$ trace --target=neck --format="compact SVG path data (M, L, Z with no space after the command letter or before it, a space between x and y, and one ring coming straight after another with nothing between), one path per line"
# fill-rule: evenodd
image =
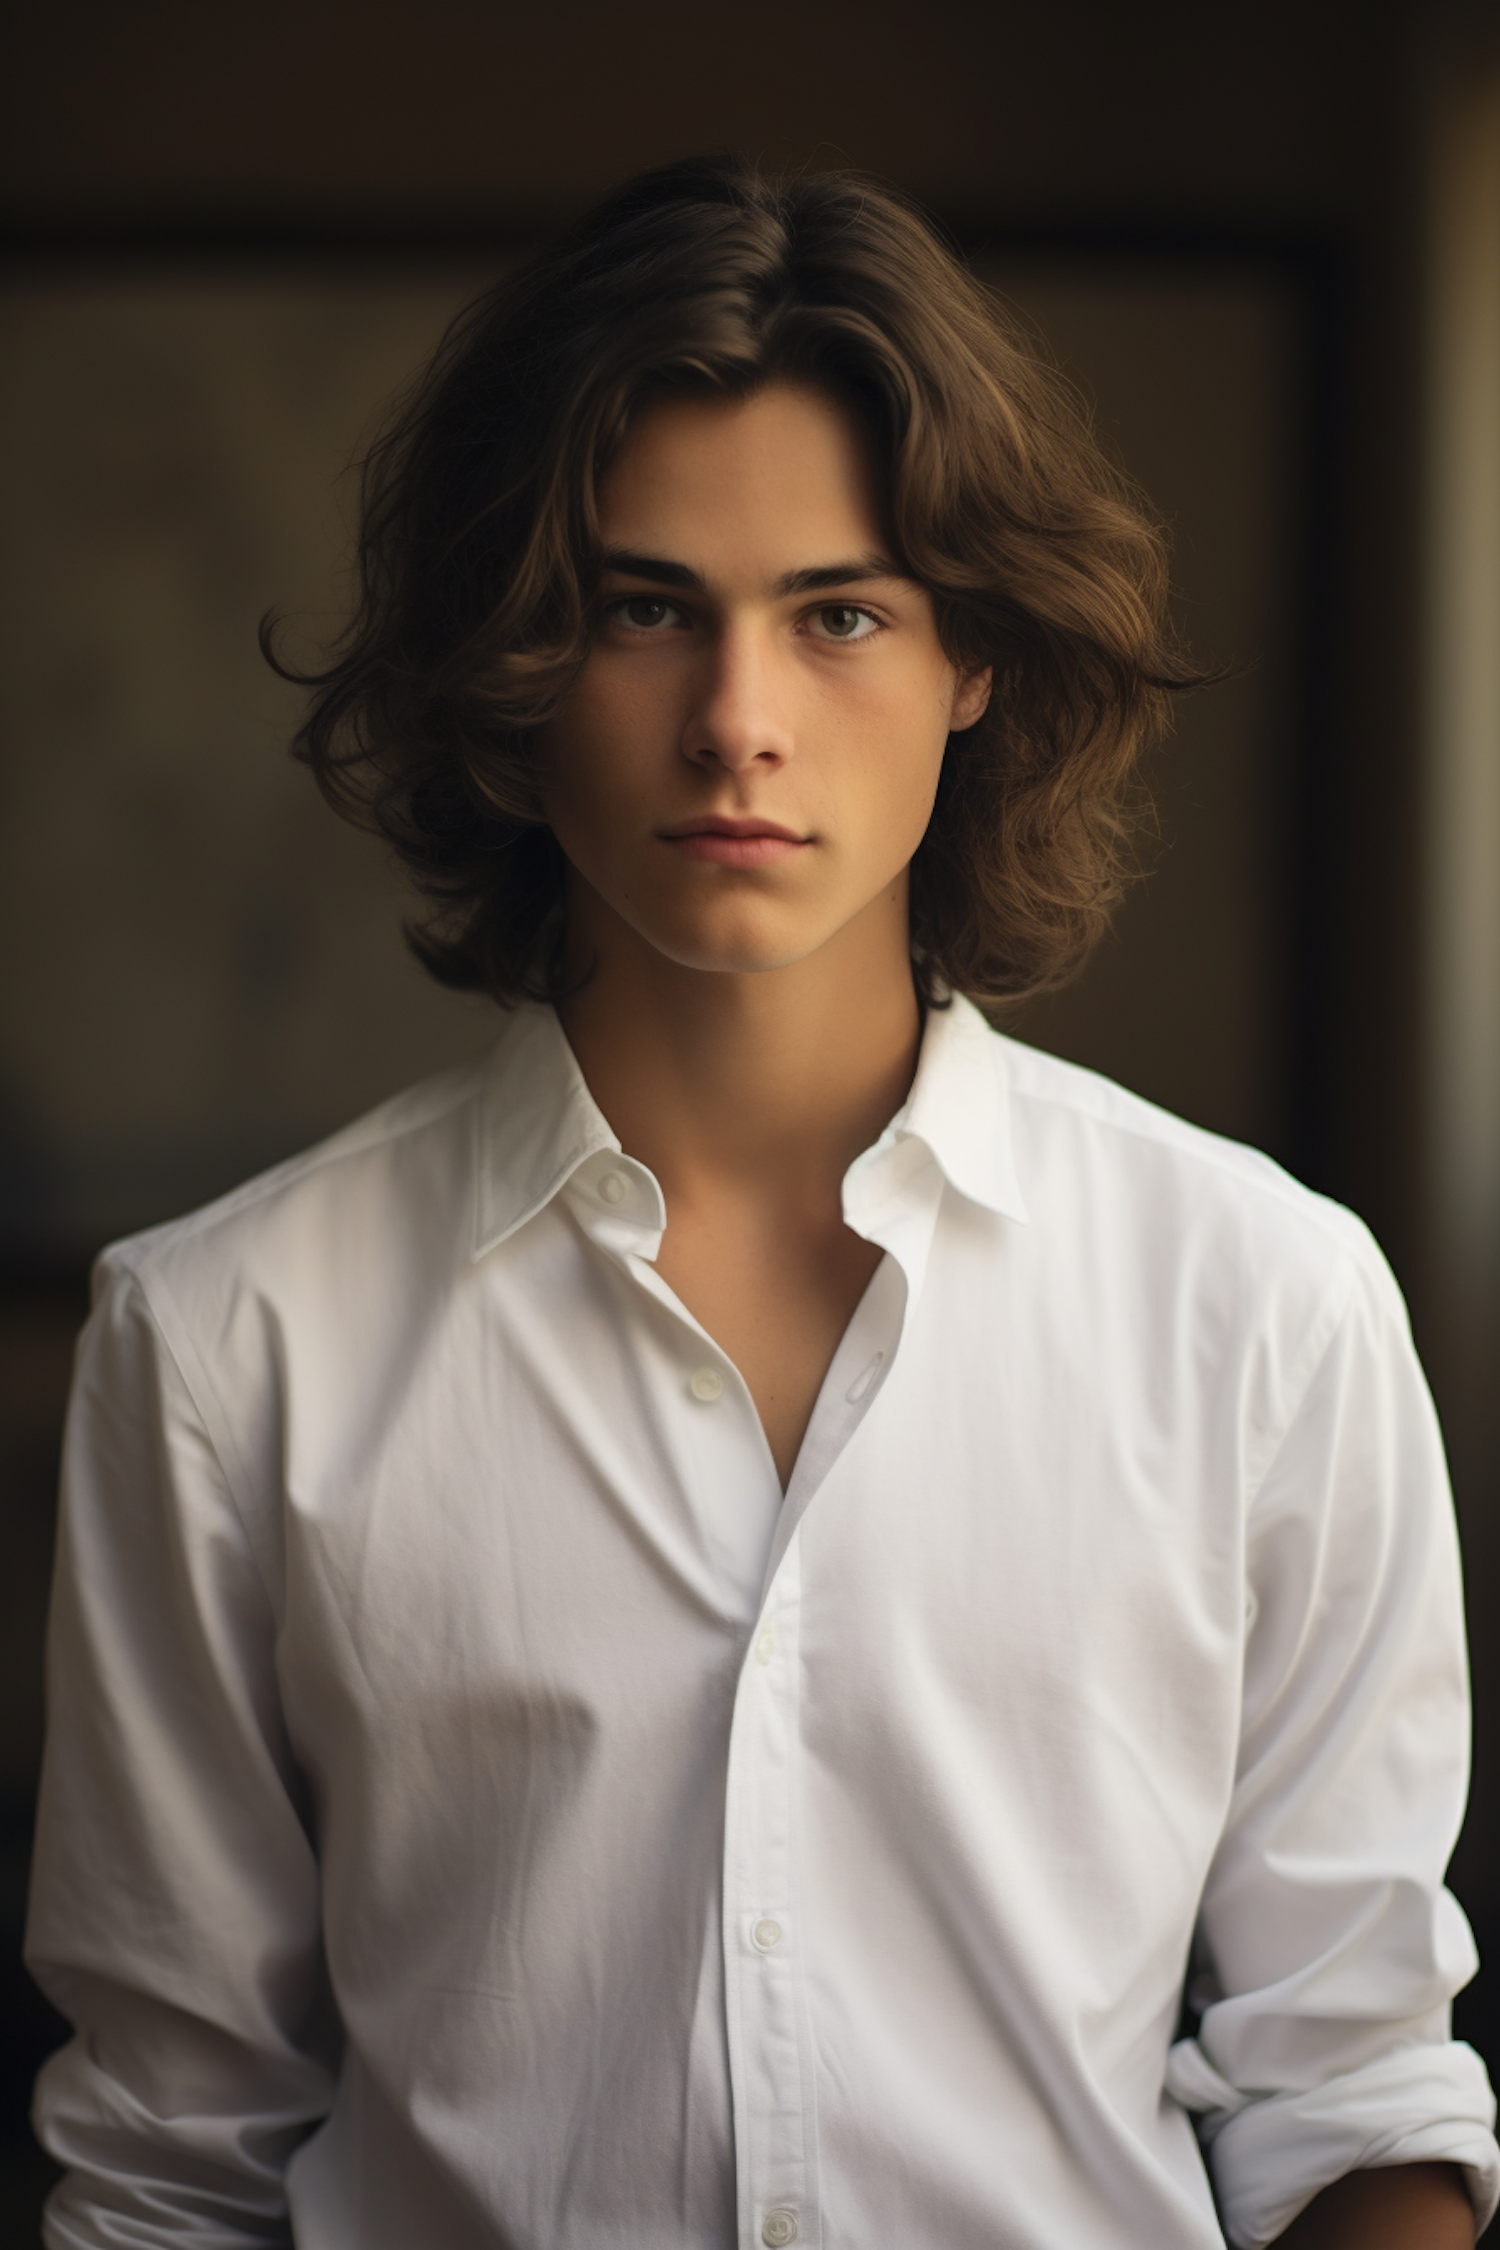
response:
M732 1177L739 1191L758 1185L787 1201L835 1188L852 1159L876 1137L910 1090L920 1036L920 1014L910 969L904 892L899 901L879 901L810 957L785 967L745 973L691 968L672 961L637 935L592 893L575 899L570 934L596 968L583 988L560 1006L559 1015L591 1092L626 1150L654 1171L671 1201L675 1190L696 1197L720 1177Z

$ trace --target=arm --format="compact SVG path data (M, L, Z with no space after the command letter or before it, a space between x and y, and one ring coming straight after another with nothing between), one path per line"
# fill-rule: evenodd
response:
M1249 1598L1239 1764L1225 1827L1201 1903L1200 1940L1215 1988L1194 2039L1173 2050L1168 2084L1200 2119L1227 2236L1241 2250L1283 2241L1365 2241L1335 2227L1395 2227L1402 2200L1447 2194L1426 2167L1457 2166L1481 2224L1500 2193L1494 2101L1479 2058L1449 2035L1449 2001L1474 1972L1473 1940L1442 1878L1461 1816L1467 1773L1468 1714L1457 1550L1438 1433L1393 1282L1367 1249L1288 1368L1290 1406L1251 1501L1246 1530Z
M1421 2164L1349 2174L1320 2193L1277 2240L1284 2250L1471 2250L1475 2240L1473 2206L1457 2166Z
M68 2172L49 2202L46 2240L58 2250L120 2242L197 2241L233 2246L289 2242L283 2174L290 2155L330 2104L335 2045L321 1974L318 1873L277 1697L273 1600L206 1425L132 1275L118 1271L106 1283L82 1343L69 1423L49 1648L49 1728L27 1949L35 1975L79 2033L44 2069L35 2106L39 2135Z

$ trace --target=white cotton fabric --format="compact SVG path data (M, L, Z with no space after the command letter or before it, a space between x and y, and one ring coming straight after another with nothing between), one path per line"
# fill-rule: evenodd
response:
M80 2034L43 2072L39 2129L69 2173L49 2206L48 2244L394 2250L753 2250L759 2243L942 2250L1189 2250L1263 2243L1350 2166L1438 2158L1463 2164L1482 2222L1500 2193L1484 2068L1448 2031L1448 2001L1474 1967L1468 1928L1441 1883L1466 1784L1465 1684L1455 1541L1435 1423L1392 1280L1361 1225L1269 1164L991 1031L964 1003L930 1017L911 1101L845 1179L847 1223L887 1253L832 1363L786 1496L740 1375L653 1270L666 1213L653 1175L618 1148L550 1010L519 1011L486 1061L426 1086L206 1211L109 1251L81 1351L67 1449L30 1961ZM1194 1927L1207 2004L1192 2038L1176 2038Z

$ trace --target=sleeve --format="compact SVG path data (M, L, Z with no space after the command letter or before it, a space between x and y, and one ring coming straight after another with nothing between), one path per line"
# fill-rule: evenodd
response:
M1249 1516L1249 1584L1240 1759L1230 1810L1202 1902L1199 1942L1207 1998L1197 2035L1172 2049L1167 2088L1198 2116L1228 2241L1245 2250L1273 2241L1320 2189L1352 2170L1440 2159L1464 2166L1481 2230L1500 2199L1494 2099L1478 2055L1450 2037L1449 2003L1476 1968L1469 1926L1442 1879L1461 1819L1467 1778L1467 1685L1456 1536L1436 1421L1393 1280L1371 1248L1254 1499Z
M68 2172L47 2205L47 2250L190 2243L198 2250L291 2242L283 2178L290 2154L330 2107L338 2039L321 1964L318 1867L276 1693L274 1608L213 1445L136 1279L110 1260L81 1347L69 1418L48 1656L49 1717L27 1944L31 1972L77 2030L40 2076L34 2112L40 2139Z

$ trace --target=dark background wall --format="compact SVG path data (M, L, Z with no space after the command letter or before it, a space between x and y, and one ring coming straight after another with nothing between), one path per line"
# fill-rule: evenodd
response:
M38 1663L58 1425L89 1258L103 1240L218 1190L487 1035L485 1011L425 987L399 949L400 887L370 849L337 829L281 754L295 704L256 668L253 621L274 601L312 638L337 612L350 499L339 473L457 304L533 239L632 168L708 147L871 167L922 197L960 236L1097 404L1101 432L1172 522L1183 627L1236 677L1191 705L1155 776L1163 840L1158 869L1080 985L1018 1026L1214 1127L1254 1140L1371 1219L1406 1286L1453 1445L1474 1612L1482 1624L1497 1578L1492 1265L1454 1266L1453 1228L1480 1239L1445 1171L1444 977L1433 902L1453 887L1430 808L1441 755L1429 684L1435 303L1444 155L1465 97L1493 71L1493 10L1316 0L1245 7L870 1L860 9L472 5L280 0L249 10L59 1L13 26L5 68L0 360L0 959L0 1914L18 1927L40 1715ZM32 2240L40 2171L18 2152L24 2083L55 2026L18 1981L7 1986L11 2171L0 2173L0 2239ZM1474 1817L1454 1878L1482 1937L1500 1946L1494 1855L1496 1670L1476 1634L1481 1756ZM1466 2035L1500 2052L1484 1980L1459 2005Z

